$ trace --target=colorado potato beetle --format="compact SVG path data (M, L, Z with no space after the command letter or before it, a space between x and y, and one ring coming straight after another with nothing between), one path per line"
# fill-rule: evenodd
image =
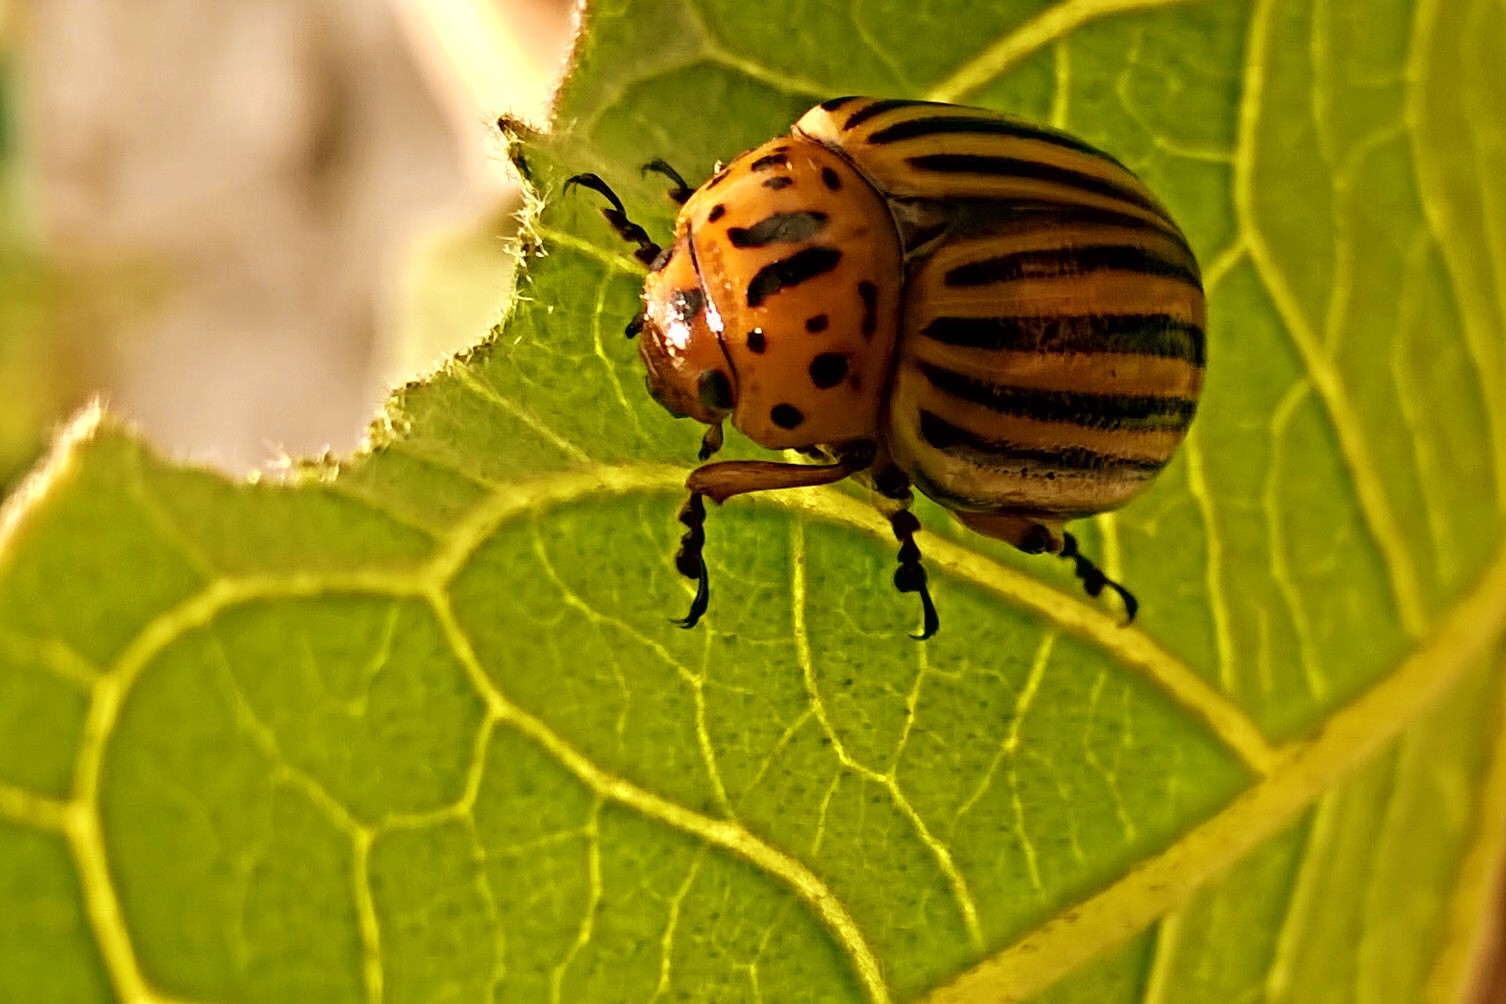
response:
M705 422L701 462L720 448L724 419L765 448L798 450L819 464L736 461L704 463L690 475L676 568L698 586L683 627L693 627L708 607L709 587L703 553L706 497L719 504L738 494L833 483L854 475L872 489L900 544L895 586L922 601L924 640L939 628L909 511L912 485L974 531L1032 552L1069 558L1088 595L1117 592L1129 622L1139 608L1134 596L1080 553L1066 522L1120 506L1146 487L1168 461L1192 421L1203 379L1205 303L1198 265L1185 237L1152 192L1118 160L1069 134L990 111L930 102L842 96L816 105L785 134L739 156L694 191L662 160L643 166L675 182L669 196L681 205L670 244L662 248L629 219L618 196L593 173L568 179L607 198L603 215L648 269L640 313L627 327L639 340L651 395L673 415Z

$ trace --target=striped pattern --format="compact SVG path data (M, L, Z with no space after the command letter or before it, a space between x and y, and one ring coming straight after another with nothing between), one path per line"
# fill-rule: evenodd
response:
M1118 161L1072 136L986 111L921 102L844 98L816 107L797 123L798 131L844 153L894 205L909 251L902 336L890 398L889 449L922 491L957 510L1022 515L1053 523L1118 506L1142 489L1168 461L1193 418L1203 377L1205 308L1199 269L1183 235L1148 189Z
M1116 159L1063 132L983 110L929 102L852 98L829 110L819 105L799 121L795 129L848 154L889 198L899 200L923 199L946 203L977 199L1009 204L1045 204L1118 213L1138 223L1181 235L1152 193Z

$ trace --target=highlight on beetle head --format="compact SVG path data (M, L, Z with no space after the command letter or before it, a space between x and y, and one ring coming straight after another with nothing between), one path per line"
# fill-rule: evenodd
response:
M719 423L734 409L736 388L733 370L720 342L720 319L701 288L688 245L688 237L683 234L655 261L645 281L639 347L647 372L646 381L650 394L675 417L690 417L710 425Z

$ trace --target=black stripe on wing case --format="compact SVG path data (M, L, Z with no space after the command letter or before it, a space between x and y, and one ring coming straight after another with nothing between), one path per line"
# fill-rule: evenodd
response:
M848 117L844 125L844 130L851 130L872 118L889 111L902 108L936 104L929 102L899 99L887 99L873 102Z
M884 128L867 137L866 142L875 146L914 138L953 135L990 135L1043 142L1100 158L1121 167L1120 162L1102 151L1069 135L1016 120L988 117L948 116L928 116L906 120Z
M950 287L967 287L1010 282L1023 279L1053 278L1102 271L1115 271L1175 277L1201 289L1200 278L1195 269L1182 262L1171 261L1146 248L1130 245L1091 246L1022 251L970 261L950 269L945 274L944 283Z
M1204 332L1200 327L1166 314L1081 314L1077 315L974 317L937 316L920 331L924 337L952 346L993 351L1007 350L1046 353L1116 353L1181 359L1201 368L1205 364Z
M1025 201L1010 200L1001 216L1015 226L1045 227L1100 226L1143 230L1158 234L1167 233L1166 229L1155 225L1140 216L1105 208L1069 202ZM1194 257L1184 238L1172 222L1157 208L1155 212L1157 219L1165 223L1190 260Z
M778 242L800 242L807 241L825 227L828 217L823 212L797 211L772 214L749 227L732 227L727 230L728 238L735 247L742 248L759 247Z
M1090 174L1025 158L965 153L933 153L906 158L906 163L916 170L950 174L972 174L1037 181L1071 186L1081 191L1118 199L1162 215L1163 211L1153 199L1137 191Z
M1165 464L1158 460L1117 456L1077 447L1060 447L1044 448L988 438L949 422L927 410L921 409L919 418L921 438L932 448L961 457L981 466L1004 470L1009 462L1034 464L1049 469L1128 475L1145 478L1160 470Z
M758 307L764 300L786 288L794 286L834 269L841 260L842 252L835 248L817 246L806 248L791 256L765 266L756 273L748 286L746 295L748 307Z
M1046 422L1065 422L1089 428L1108 430L1125 429L1141 430L1186 428L1195 413L1196 400L1163 396L1095 394L1016 387L991 383L922 360L917 366L935 389L956 399L984 407L994 412Z
M945 225L957 236L992 234L1003 231L1012 235L1038 230L1044 231L1069 227L1101 226L1140 231L1176 241L1190 262L1195 258L1177 226L1158 209L1153 211L1151 220L1131 212L1086 205L1074 201L1068 192L1059 201L1003 199L973 196L947 199L946 204L948 218ZM922 218L936 203L936 198L921 196L897 196L889 199L899 218Z

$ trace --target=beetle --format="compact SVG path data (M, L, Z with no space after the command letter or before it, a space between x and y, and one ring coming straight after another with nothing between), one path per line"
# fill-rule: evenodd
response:
M695 191L662 159L643 166L676 184L668 195L680 205L671 243L662 248L629 219L621 201L597 174L577 174L565 183L594 189L609 202L601 213L647 268L641 311L626 328L639 342L650 394L672 414L708 425L678 520L686 527L674 564L698 589L682 627L694 627L709 605L703 500L857 479L872 489L900 545L894 585L922 602L922 641L940 626L915 538L912 487L937 502L968 528L1026 551L1068 558L1088 595L1118 594L1128 624L1139 610L1135 597L1082 554L1066 522L1118 507L1146 488L1173 455L1195 414L1204 374L1206 309L1199 267L1184 235L1155 196L1120 161L1070 134L987 110L932 102L848 96L822 102L801 116L789 132L735 158ZM720 448L726 419L763 448L798 450L819 464L708 460Z

